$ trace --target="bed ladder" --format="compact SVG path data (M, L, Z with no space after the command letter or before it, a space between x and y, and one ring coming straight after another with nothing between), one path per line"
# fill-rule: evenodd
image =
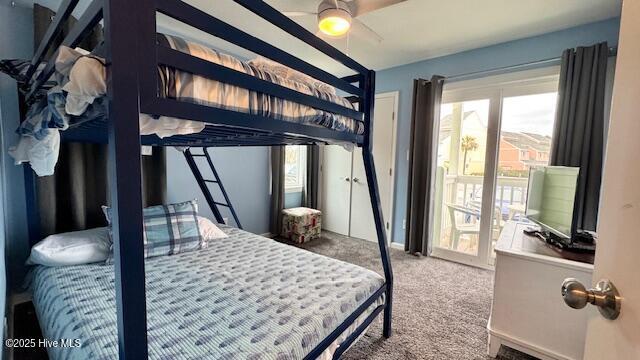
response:
M220 211L219 207L224 207L228 208L238 228L243 229L235 210L223 185L209 153L207 147L202 147L202 154L193 154L190 148L185 149L183 152L186 160L215 218L218 223L226 224ZM195 159L198 157L205 157L214 179L205 179L202 174ZM224 198L224 202L215 201L208 184L213 184L217 185Z

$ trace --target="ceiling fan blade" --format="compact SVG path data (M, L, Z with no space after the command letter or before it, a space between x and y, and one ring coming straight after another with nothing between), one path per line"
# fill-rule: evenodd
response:
M311 16L315 16L318 14L314 12L296 11L284 11L286 12L282 12L285 16L290 17L294 17Z
M407 1L408 0L352 0L349 4L352 10L353 17L355 17L383 8L390 6Z
M383 42L384 39L377 33L358 19L354 18L352 21L352 27L351 31L354 35L365 39L375 44L379 44Z

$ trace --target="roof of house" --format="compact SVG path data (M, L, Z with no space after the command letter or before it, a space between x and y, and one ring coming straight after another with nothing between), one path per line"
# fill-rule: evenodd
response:
M541 152L549 152L551 147L551 136L529 133L512 132L502 131L502 140L509 143L515 147L523 150L532 149Z

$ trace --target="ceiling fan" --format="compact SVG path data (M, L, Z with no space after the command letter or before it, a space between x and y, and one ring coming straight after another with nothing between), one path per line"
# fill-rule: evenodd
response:
M382 37L362 22L357 19L358 16L383 8L406 1L405 0L322 0L318 6L317 12L295 11L286 11L282 13L289 17L312 16L317 16L318 26L319 31L315 35L322 36L326 36L330 38L341 38L352 32L355 34L379 43L383 41Z

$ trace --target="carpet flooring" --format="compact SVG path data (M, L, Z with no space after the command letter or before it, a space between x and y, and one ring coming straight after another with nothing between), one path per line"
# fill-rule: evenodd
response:
M400 250L390 249L394 275L393 336L388 339L382 338L382 321L375 321L365 336L343 355L343 359L353 360L370 359L377 360L436 359L440 360L459 359L491 359L487 355L487 332L486 327L490 312L493 284L493 272L438 259L412 256ZM377 244L324 232L322 238L299 246L313 252L345 261L382 273ZM534 358L503 346L497 358L503 360L529 360Z

